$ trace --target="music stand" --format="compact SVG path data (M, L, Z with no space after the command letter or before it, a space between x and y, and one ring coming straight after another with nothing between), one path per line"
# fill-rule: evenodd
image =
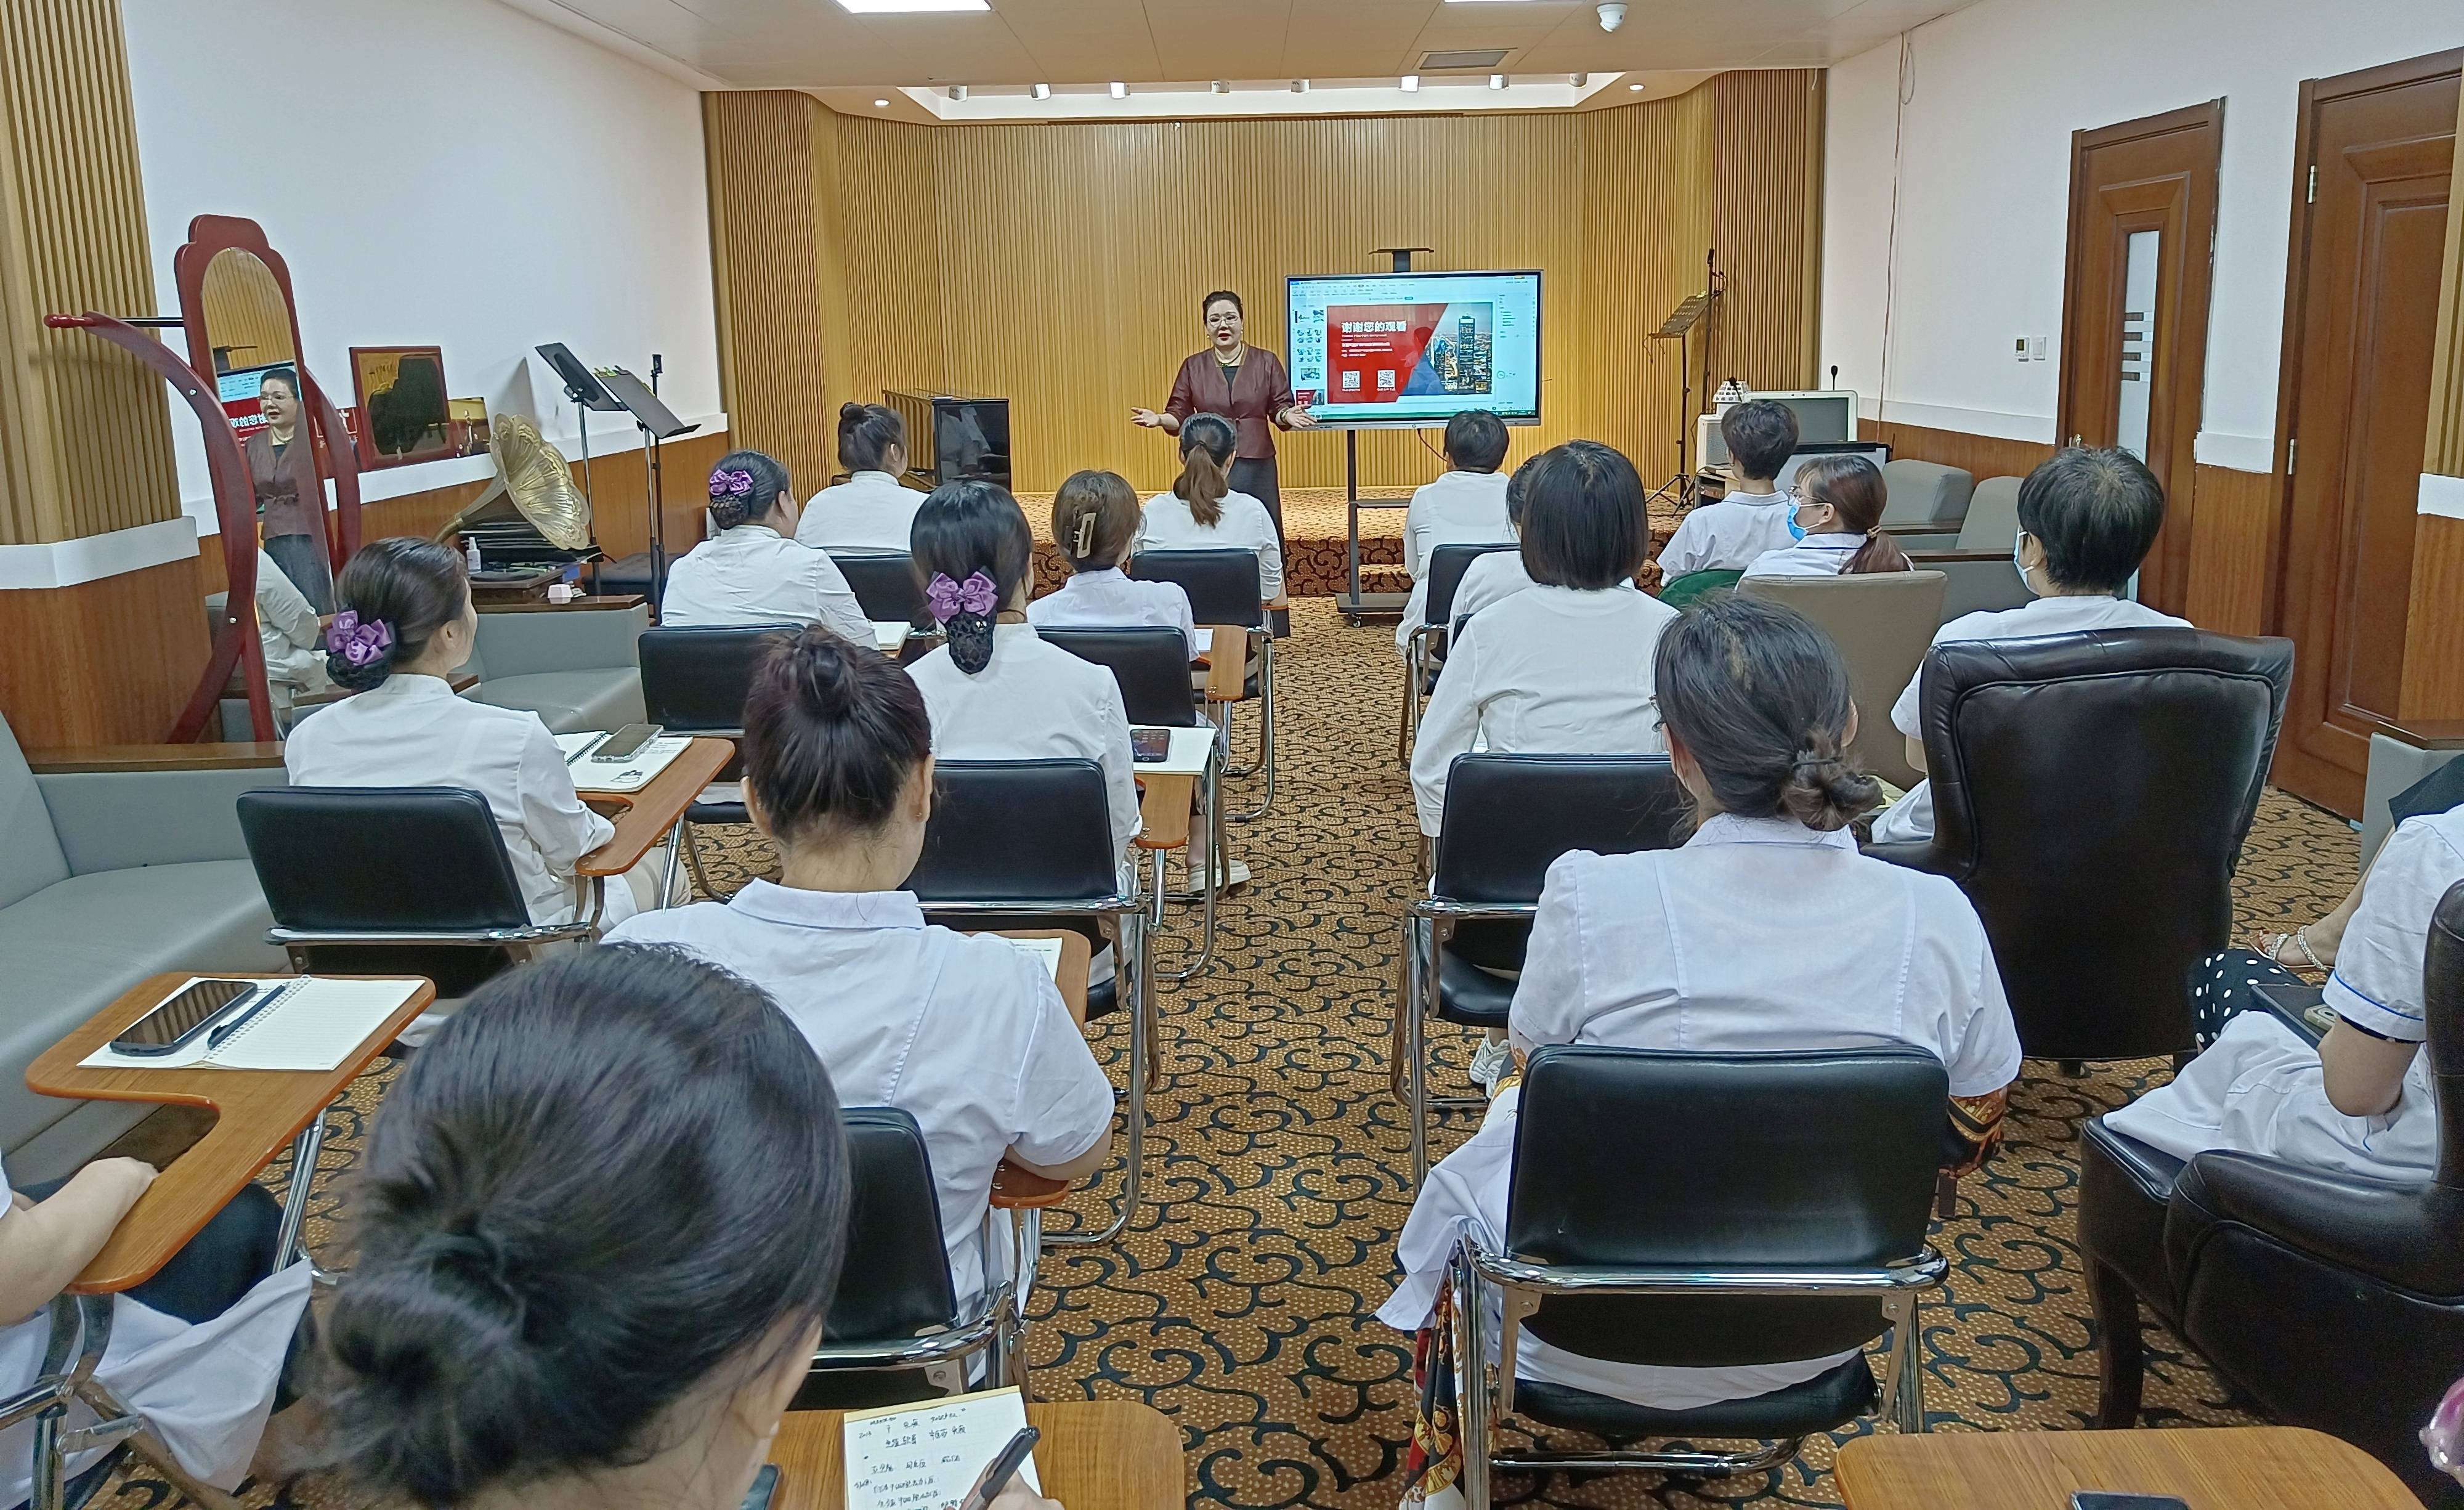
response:
M659 445L663 440L697 431L701 426L681 421L648 386L628 371L619 366L597 376L621 409L632 415L644 437L649 517L649 529L653 604L663 603L666 564L663 537L663 497Z
M551 366L564 384L565 397L583 412L579 419L581 457L584 472L583 491L586 501L596 504L591 485L591 469L587 427L587 411L619 411L624 408L597 378L563 344L546 344L534 348Z
M1657 498L1673 494L1678 504L1683 507L1688 500L1692 470L1687 461L1691 451L1695 416L1691 407L1692 374L1689 348L1691 332L1710 320L1725 287L1725 276L1717 270L1715 255L1706 260L1706 290L1683 299L1649 339L1679 341L1681 350L1680 466L1674 477L1650 496ZM1709 332L1705 330L1705 379L1708 389Z

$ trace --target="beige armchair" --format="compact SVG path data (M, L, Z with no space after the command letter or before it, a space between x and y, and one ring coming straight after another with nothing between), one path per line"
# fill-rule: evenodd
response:
M1923 778L1906 762L1904 739L1889 721L1891 706L1918 671L1940 621L1947 579L1938 570L1845 576L1749 578L1738 590L1782 603L1807 615L1836 642L1847 664L1859 724L1850 751L1866 770L1903 789Z

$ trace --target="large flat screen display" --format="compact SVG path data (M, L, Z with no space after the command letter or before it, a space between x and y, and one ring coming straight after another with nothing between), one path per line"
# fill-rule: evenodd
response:
M1533 270L1295 277L1287 279L1288 363L1296 397L1327 427L1438 427L1462 410L1490 409L1510 424L1536 424L1539 420L1541 274Z

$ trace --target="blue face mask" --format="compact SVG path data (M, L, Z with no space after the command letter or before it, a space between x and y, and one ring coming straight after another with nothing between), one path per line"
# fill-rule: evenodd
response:
M1793 542L1801 542L1807 538L1808 532L1798 522L1797 516L1799 505L1798 501L1793 499L1788 503L1786 524Z

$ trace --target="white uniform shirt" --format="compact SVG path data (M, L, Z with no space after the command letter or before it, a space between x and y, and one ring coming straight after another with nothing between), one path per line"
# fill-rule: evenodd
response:
M578 859L613 838L613 824L582 805L563 754L538 713L479 703L454 695L442 677L398 673L379 686L324 708L297 726L283 748L288 778L295 787L448 787L473 789L486 801L501 831L517 882L533 922L546 925L577 919L573 873ZM637 906L630 887L611 877L605 889L606 922L630 916Z
M1404 564L1413 585L1397 632L1397 650L1407 650L1410 633L1423 622L1426 609L1428 566L1433 553L1439 545L1488 544L1514 540L1506 506L1507 474L1449 471L1415 491L1406 515L1403 544Z
M1665 750L1655 699L1653 657L1658 637L1678 612L1628 585L1594 591L1537 584L1482 611L1454 644L1418 732L1411 771L1421 833L1438 834L1452 759L1476 748L1498 752L1652 754Z
M1518 550L1488 553L1477 558L1468 566L1458 588L1454 605L1454 617L1460 619L1534 585Z
M825 551L781 537L766 525L745 523L708 539L671 565L660 620L667 627L817 623L855 644L876 643L869 621L842 573Z
M1045 1167L1065 1165L1094 1147L1111 1130L1114 1094L1045 969L1000 938L970 936L927 923L913 895L902 892L855 894L804 891L756 879L727 903L707 902L638 915L609 942L675 944L766 989L803 1033L825 1064L843 1105L901 1107L916 1118L929 1150L954 1287L962 1305L987 1283L981 1234L996 1166L1007 1151ZM996 1250L994 1282L1006 1276L1005 1252Z
M930 717L935 756L940 760L973 761L1081 758L1096 760L1106 780L1111 838L1124 853L1139 831L1140 816L1129 726L1117 682L1107 669L1043 641L1030 624L997 624L991 658L982 672L970 676L957 667L944 644L907 668L921 692Z
M803 507L797 529L797 541L815 549L854 553L908 553L911 548L913 521L927 496L903 485L890 473L869 470L851 473L848 481L821 489Z
M2270 1012L2251 1010L2233 1017L2217 1039L2169 1082L2106 1118L2114 1128L2185 1160L2209 1149L2234 1149L2350 1175L2393 1180L2428 1180L2435 1171L2439 1117L2427 1055L2416 1055L2401 1081L2398 1102L2389 1112L2372 1117L2344 1116L2327 1099L2319 1053ZM2431 921L2445 892L2464 877L2464 808L2405 820L2387 839L2368 873L2323 993L2325 1003L2345 1020L2383 1038L2416 1044L2427 1041L2424 969Z
M259 1281L220 1316L190 1323L123 1295L112 1297L112 1332L94 1377L139 1412L188 1471L222 1490L234 1490L245 1477L271 1410L283 1362L309 1299L311 1267L304 1258ZM51 1330L48 1306L0 1331L0 1390L14 1394L38 1381ZM0 1432L0 1493L18 1505L29 1499L34 1426L31 1419ZM72 1431L96 1424L95 1412L77 1403L63 1424ZM70 1455L69 1474L81 1472L101 1458L102 1449ZM4 1169L0 1169L0 1210L5 1210L12 1191Z
M271 556L259 549L253 598L268 683L277 704L287 706L292 698L329 691L331 684L323 667L322 632L318 613Z
M2099 630L2161 627L2188 628L2188 622L2129 600L2098 596L2041 596L2014 610L1971 612L1937 629L1930 644L2021 639ZM1873 833L1876 842L1921 842L1934 836L1934 816L1928 782L1921 782L1876 819ZM1891 708L1891 722L1904 737L1922 738L1919 707L1923 664Z
M1551 866L1510 1011L1510 1035L1520 1050L1568 1043L1737 1054L1913 1044L1944 1061L1952 1097L1982 1096L2008 1086L2019 1074L2022 1051L1989 943L1974 910L1953 882L1862 856L1851 833L1818 833L1789 818L1749 820L1719 814L1680 849L1614 856L1571 853ZM1496 1252L1504 1246L1520 1087L1500 1095L1472 1140L1433 1168L1397 1245L1404 1279L1378 1315L1407 1331L1424 1321L1460 1232L1470 1227ZM1714 1368L1626 1365L1581 1358L1525 1334L1517 1372L1670 1410L1749 1396L1813 1378L1854 1353L1798 1362Z
M1867 543L1868 537L1860 534L1811 535L1792 545L1765 553L1746 568L1742 579L1842 575L1850 560Z
M1201 636L1195 625L1187 593L1177 583L1135 580L1116 567L1080 571L1068 578L1057 591L1030 603L1026 611L1030 624L1047 628L1112 628L1155 626L1179 629L1194 655L1206 649L1212 634Z
M1658 559L1665 578L1672 579L1695 570L1745 569L1769 551L1788 548L1794 543L1787 525L1794 501L1784 493L1746 494L1731 492L1725 499L1696 507L1686 515Z
M1274 521L1258 499L1234 491L1221 500L1221 517L1214 526L1199 525L1185 501L1167 492L1146 502L1138 549L1250 549L1258 555L1262 601L1271 602L1284 596L1284 573L1281 544Z

